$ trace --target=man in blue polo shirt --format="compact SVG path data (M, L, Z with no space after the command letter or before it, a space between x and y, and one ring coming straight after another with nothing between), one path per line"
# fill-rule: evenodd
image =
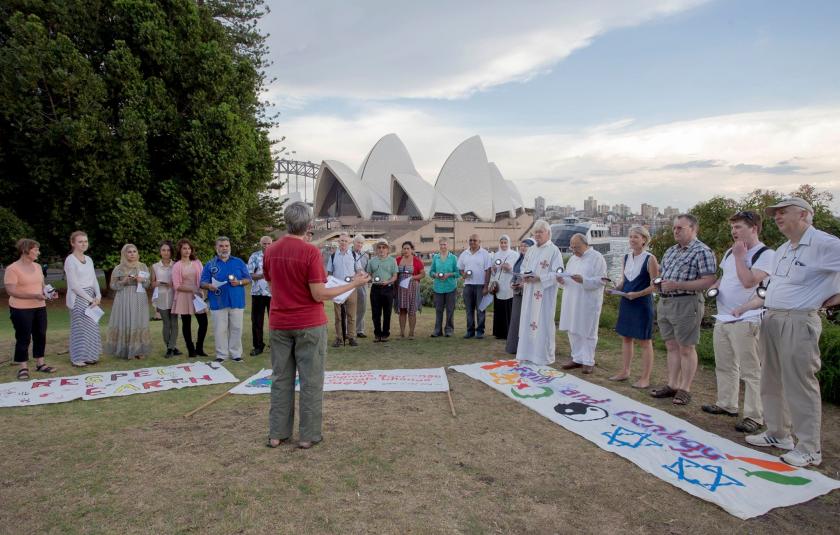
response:
M215 246L217 255L203 266L201 280L201 287L208 290L209 306L213 318L216 355L216 362L223 362L229 358L236 362L242 361L242 332L245 303L245 287L251 280L246 263L239 258L231 256L230 238L222 236L216 239Z

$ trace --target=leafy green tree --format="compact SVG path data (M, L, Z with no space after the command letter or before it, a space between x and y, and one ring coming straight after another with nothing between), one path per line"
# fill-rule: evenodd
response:
M258 95L264 81L265 44L255 29L255 19L263 11L243 8L263 5L261 0L214 2L214 10L225 4L239 6L237 24L225 24L208 6L189 0L41 0L8 0L0 5L0 197L8 212L30 228L23 228L42 243L45 255L64 255L69 232L81 228L90 234L93 258L104 267L112 266L122 244L134 242L148 260L161 239L191 238L205 259L212 251L213 238L222 233L237 241L280 224L276 203L263 201L273 173L268 128L272 124Z

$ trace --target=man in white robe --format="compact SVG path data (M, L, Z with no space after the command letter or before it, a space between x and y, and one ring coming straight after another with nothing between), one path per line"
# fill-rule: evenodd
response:
M588 374L592 373L595 363L595 351L597 343L599 321L604 295L604 287L607 280L607 266L603 255L588 245L583 234L575 234L570 240L570 248L574 254L570 259L563 278L559 277L563 290L559 331L567 331L571 349L571 359L561 367L565 369L583 368L581 373Z
M558 284L556 275L558 268L563 268L563 260L560 251L551 241L551 232L549 224L543 220L538 220L534 225L533 235L536 245L529 249L521 267L523 288L519 332L519 341L516 356L516 360L525 360L541 365L552 364L555 359L555 338L554 321Z

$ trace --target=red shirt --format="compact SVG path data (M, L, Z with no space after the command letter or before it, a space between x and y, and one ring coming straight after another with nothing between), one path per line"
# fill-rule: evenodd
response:
M301 239L286 236L268 247L264 254L263 269L265 278L270 284L272 295L269 316L269 325L271 330L295 330L309 328L326 324L327 320L322 302L314 300L310 292L309 283L326 283L326 277L320 252L317 248Z

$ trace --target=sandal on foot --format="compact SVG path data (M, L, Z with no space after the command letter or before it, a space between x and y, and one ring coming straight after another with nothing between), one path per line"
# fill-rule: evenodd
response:
M690 403L691 399L691 394L684 390L677 390L674 396L672 403L676 405L686 405Z
M659 387L655 388L650 391L650 395L655 398L661 398L674 397L678 391L668 385L664 385Z
M56 370L56 368L49 366L45 364L40 365L36 366L36 371L43 373L54 373Z
M21 368L17 373L17 379L20 380L29 380L30 376L28 368Z

